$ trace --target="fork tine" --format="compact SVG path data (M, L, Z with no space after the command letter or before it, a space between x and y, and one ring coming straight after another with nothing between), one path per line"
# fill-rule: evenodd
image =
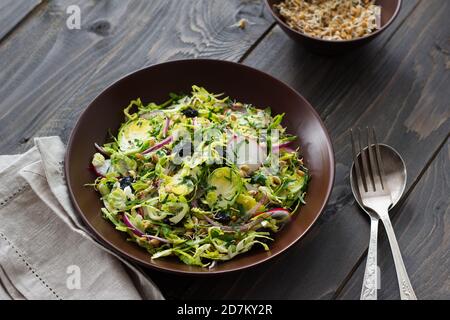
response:
M367 137L368 149L369 159L372 177L372 185L374 189L375 192L379 187L381 183L380 177L380 173L378 169L373 149L372 144L372 130L370 130L368 126L366 129L367 131Z
M358 149L356 148L354 135L353 133L353 129L350 129L350 131L352 147L353 160L354 166L356 179L358 184L358 188L360 192L365 191L367 190L363 182L359 163L357 151Z
M362 173L364 178L366 190L366 192L369 191L369 179L371 182L373 186L373 181L372 181L368 167L368 162L366 152L362 146L363 146L361 136L361 130L359 129L358 128L359 138L360 156L362 164Z
M379 145L376 137L375 130L373 127L372 130L375 146L376 159L378 170L380 174L380 180L381 186L384 191L385 188L383 179L385 178L384 167L381 156Z

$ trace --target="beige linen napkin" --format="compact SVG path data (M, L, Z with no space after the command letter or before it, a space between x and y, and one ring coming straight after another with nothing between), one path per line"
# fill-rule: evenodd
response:
M79 217L75 212L70 201L63 173L64 145L58 137L35 138L35 146L23 155L0 156L0 299L163 299L162 295L152 281L136 267L127 262L96 241L83 225Z

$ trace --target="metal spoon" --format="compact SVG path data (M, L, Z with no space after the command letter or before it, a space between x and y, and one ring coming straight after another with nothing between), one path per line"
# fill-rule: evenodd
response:
M354 165L353 163L350 172L350 181L353 194L360 207L369 215L371 223L369 247L361 295L361 300L377 300L377 281L378 277L377 256L377 245L378 227L379 219L378 215L371 211L364 208L358 190L356 179L354 173ZM384 170L386 177L386 181L390 190L393 203L390 210L398 203L405 189L407 178L406 166L403 160L396 150L389 146L384 144L379 144L380 153L384 164ZM358 153L358 160L360 155Z

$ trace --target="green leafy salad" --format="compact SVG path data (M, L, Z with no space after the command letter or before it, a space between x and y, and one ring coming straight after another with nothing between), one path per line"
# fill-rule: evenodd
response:
M203 88L193 86L191 95L171 95L169 100L162 104L143 104L140 99L134 100L124 110L125 120L111 143L95 146L98 152L93 155L92 168L98 176L93 185L100 194L103 202L102 214L120 231L128 234L130 240L147 249L153 259L169 256L176 256L185 264L211 268L219 261L229 260L257 245L268 251L273 234L279 231L304 201L309 175L297 150L288 145L298 137L287 134L281 124L284 115L272 115L270 109L259 109L249 104L240 103L222 95L210 93Z

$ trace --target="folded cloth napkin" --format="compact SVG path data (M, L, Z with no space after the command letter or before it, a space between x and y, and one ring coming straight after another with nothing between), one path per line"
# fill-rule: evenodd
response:
M23 155L0 156L0 299L163 299L162 295L153 282L140 270L97 242L84 226L72 206L63 174L64 145L58 137L35 138L35 146Z

